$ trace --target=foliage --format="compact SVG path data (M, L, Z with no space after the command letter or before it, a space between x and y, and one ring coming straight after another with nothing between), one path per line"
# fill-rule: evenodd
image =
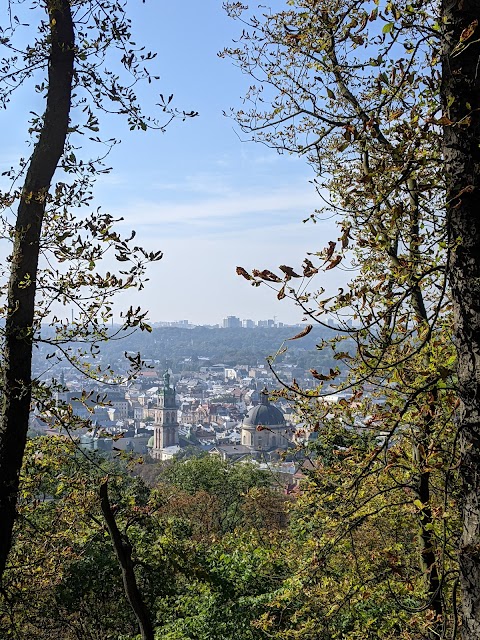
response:
M208 550L202 560L207 579L202 582L197 581L186 584L184 594L177 601L178 608L175 612L175 619L157 631L157 637L172 640L177 638L209 640L232 639L250 640L266 636L255 627L255 618L261 612L266 595L278 585L284 568L277 546L281 539L262 539L253 533L228 535Z
M420 637L426 634L456 633L456 578L458 569L453 549L458 542L458 490L455 471L457 430L452 418L457 405L451 309L447 285L446 266L458 240L448 237L446 185L447 177L442 170L442 127L447 126L448 107L442 111L441 79L442 27L441 6L427 2L290 0L283 11L259 6L259 15L239 2L226 2L228 14L244 23L239 43L223 53L254 79L241 108L231 112L244 133L278 151L302 155L313 169L322 206L305 221L321 223L322 217L337 215L340 237L331 239L323 250L309 254L299 269L281 265L277 271L236 269L255 287L262 283L277 289L279 298L292 297L312 322L324 325L333 315L339 325L339 336L319 344L319 350L330 344L336 358L350 369L347 383L340 382L338 369L312 368L309 389L285 384L283 394L296 401L307 425L321 435L316 446L319 464L307 495L320 493L334 509L307 511L320 525L313 538L322 558L313 589L303 605L296 603L293 609L303 618L296 629L282 630L283 637L318 637L323 624L325 637L362 637L371 627L373 637ZM347 268L353 272L351 281L332 295L314 288L317 273ZM331 384L345 396L336 406L322 399L331 392ZM400 552L403 567L388 566L388 555ZM349 557L349 571L338 575L338 557ZM381 624L386 609L390 611L391 626ZM332 570L339 587L336 592L329 577ZM275 618L270 621L269 632L280 622ZM340 436L349 443L338 447ZM295 612L289 624L298 622Z
M162 368L168 360L168 366L175 371L199 371L201 367L216 364L231 366L247 363L251 365L264 365L266 354L278 351L278 344L294 335L295 330L289 327L275 328L232 329L228 330L198 326L191 329L153 326L152 332L138 332L129 338L129 348L135 352L141 352L143 357L159 360ZM316 344L331 335L331 331L318 326L305 341L299 342L297 346L292 341L288 362L305 369L318 365L319 356L323 360L325 368L333 366L337 363L329 352L317 353ZM102 347L102 353L107 361L119 361L124 357L120 342L106 342ZM198 357L209 357L209 361L198 360Z
M247 517L248 503L253 499L251 491L255 488L259 490L272 486L272 473L260 470L255 465L248 463L234 464L223 460L218 456L204 456L183 461L176 461L171 465L166 467L161 478L165 482L174 486L183 492L174 498L173 505L183 496L183 504L174 507L179 514L189 515L193 511L198 517L189 517L197 526L206 519L213 528L210 532L205 528L204 533L220 533L233 532L238 526L242 526ZM191 508L186 508L189 502Z
M303 155L315 171L315 182L325 205L310 217L313 223L334 212L338 217L340 236L304 259L301 269L282 264L277 271L237 269L251 284L277 287L278 298L292 297L313 322L325 325L333 314L342 334L319 344L319 350L350 369L346 383L336 366L313 365L309 388L285 384L281 394L294 400L306 426L316 434L300 489L291 500L271 490L272 478L250 465L230 465L215 456L176 462L164 469L154 490L98 459L88 468L67 440L34 440L29 444L10 564L3 583L0 630L17 638L57 636L63 640L134 636L136 627L125 605L119 573L100 513L97 486L109 473L117 524L132 546L136 576L154 619L157 638L268 638L289 639L374 638L414 640L457 636L458 547L460 534L456 408L458 403L451 312L446 266L456 262L463 239L450 234L446 212L453 214L447 177L442 171L442 128L458 131L470 126L474 113L458 117L458 105L442 96L440 60L446 22L435 3L415 1L289 0L283 12L262 8L259 18L240 2L226 2L228 13L245 24L239 44L224 53L255 79L245 99L247 106L233 114L243 131L276 150ZM95 110L116 101L134 129L150 126L136 107L136 99L108 72L101 81L96 69L109 45L128 42L128 23L115 21L124 11L116 3L112 18L100 18L92 6L84 19L101 33L75 52L79 59L75 82L90 95ZM104 287L93 275L103 235L121 263L129 261L128 242L118 238L110 226L113 221L98 214L92 224L74 228L94 235L93 267L67 275L75 287ZM353 269L352 281L330 297L315 288L315 275L348 265ZM56 231L51 253L56 261L89 258L86 241L65 235L65 252ZM49 281L61 282L63 271L56 267L40 282L38 319L48 311ZM79 335L88 338L100 308L85 301L79 312ZM64 210L69 187L61 186L57 195L48 196L45 214L55 230L57 209ZM25 53L41 68L52 23L43 22L39 41ZM129 286L144 273L135 262L125 282L103 276L109 287ZM473 21L454 46L452 59L465 51L477 25ZM59 323L58 348L73 338L69 324ZM128 70L142 74L134 53L121 60ZM126 317L128 326L142 325L144 318L133 310ZM326 399L334 385L343 393L337 405ZM88 175L89 170L68 157L77 175ZM87 128L96 127L92 109L86 110ZM36 71L35 65L12 82L22 81ZM295 339L312 339L309 325ZM460 210L465 186L454 193ZM478 546L466 550L478 565ZM53 288L63 304L72 298Z
M75 638L89 628L93 638L115 638L121 629L134 630L128 608L124 602L123 589L117 565L104 532L99 509L98 490L99 479L109 468L99 458L94 465L77 452L75 445L64 438L49 437L30 440L27 447L18 508L19 514L14 533L13 547L8 568L4 577L0 628L4 637L47 638L54 634L62 638ZM123 500L123 509L137 497L141 502L145 495L139 484L124 476L125 496Z
M418 516L424 506L415 499L410 484L410 465L414 466L403 446L391 447L388 453L389 473L385 473L384 461L377 458L361 483L356 483L358 468L374 457L379 448L375 441L330 424L322 430L315 445L316 463L312 471L306 471L301 495L292 503L287 551L288 577L270 600L258 624L275 638L422 638L428 635L434 621L424 596L428 578L422 571L418 553ZM455 552L459 518L445 512L444 495L440 488L432 494L431 507L435 514L434 535L435 543L444 549L444 569L446 575L456 569ZM450 597L454 582L450 580L445 587L446 597ZM455 509L455 504L450 502L448 508Z
M54 635L61 640L85 640L109 638L134 638L136 631L135 621L125 599L120 572L101 513L98 486L108 476L111 505L119 528L132 544L137 581L154 620L157 637L214 638L259 637L252 623L261 610L264 595L279 583L284 563L279 549L284 525L264 518L265 506L285 509L274 493L266 500L265 475L249 468L234 470L228 495L239 502L238 513L246 508L244 519L238 516L235 533L222 534L218 512L212 505L216 500L228 512L227 493L222 494L220 481L226 465L215 462L201 465L206 477L204 483L194 464L180 476L185 487L189 486L193 494L175 485L160 484L156 489L149 489L125 467L98 457L88 460L67 438L41 437L29 441L22 475L19 511L10 563L5 575L0 603L0 633L4 637L45 639ZM250 493L240 496L241 491L248 488Z

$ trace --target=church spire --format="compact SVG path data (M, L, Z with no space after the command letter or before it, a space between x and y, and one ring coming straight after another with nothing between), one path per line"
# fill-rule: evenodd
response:
M169 370L166 370L163 376L164 385L164 389L170 389L170 375L168 371Z

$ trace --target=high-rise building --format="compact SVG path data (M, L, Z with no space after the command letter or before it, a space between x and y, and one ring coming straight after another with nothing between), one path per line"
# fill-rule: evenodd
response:
M267 320L259 320L257 324L258 327L266 327L271 328L275 326L275 322L273 319L269 319Z
M229 316L223 319L223 328L238 328L242 326L240 318L239 318L235 316Z

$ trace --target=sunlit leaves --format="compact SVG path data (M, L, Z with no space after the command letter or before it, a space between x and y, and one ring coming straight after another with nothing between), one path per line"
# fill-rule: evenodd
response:
M332 548L346 543L349 512L353 528L373 518L381 528L383 519L364 512L361 500L376 483L385 523L393 512L398 514L400 528L417 525L418 547L402 537L403 552L421 560L418 576L396 586L406 598L409 590L447 617L452 614L452 583L444 583L446 598L440 603L436 572L449 552L439 532L448 524L441 518L440 495L454 503L455 479L446 460L456 458L453 419L455 404L453 367L444 365L454 356L451 341L451 322L445 270L449 252L454 249L445 232L445 177L442 171L441 126L468 126L469 113L457 124L442 113L438 6L433 3L380 1L375 3L315 2L295 0L284 11L266 11L258 17L244 7L241 46L223 52L255 78L241 110L231 113L243 131L271 148L305 157L315 173L314 183L320 196L319 209L303 216L307 223L336 216L340 232L304 263L304 278L332 270L352 276L335 291L313 290L304 279L267 283L281 299L287 296L298 303L306 317L326 325L332 318L347 342L335 355L349 370L347 381L334 379L337 372L311 368L312 388L303 389L286 383L284 394L302 408L305 424L321 425L315 432L329 431L332 440L345 429L371 436L376 446L368 455L356 442L343 450L335 448L328 453L336 472L323 486L324 467L315 479L325 490L316 500L336 503L330 514L322 514L317 539ZM408 637L408 618L401 607L395 610L402 628L380 628L373 608L363 622L362 634L372 623L379 637ZM307 598L304 634L309 637L308 614L323 619L342 619L342 607L333 605L313 614L312 601ZM344 575L347 600L363 590L365 582L347 571ZM412 617L412 624L429 627L436 614ZM355 627L334 628L339 637L357 637ZM322 398L333 393L342 394L338 401L322 406ZM336 494L332 489L340 476L351 478ZM339 538L325 539L330 523L334 522ZM463 36L467 46L477 27L472 23ZM382 575L382 565L373 563L372 580ZM254 285L264 283L259 269L252 273ZM326 591L334 588L319 568ZM389 569L403 571L391 555ZM449 534L454 537L455 523L448 522ZM342 337L331 340L335 351ZM414 500L426 505L419 513ZM277 619L267 628L272 633ZM386 589L383 602L389 605Z

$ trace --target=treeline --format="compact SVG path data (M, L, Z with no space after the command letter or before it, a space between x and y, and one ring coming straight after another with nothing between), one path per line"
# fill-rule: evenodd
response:
M178 362L186 358L191 358L193 366L205 366L206 362L196 362L196 358L210 358L212 364L221 363L228 365L245 364L251 365L264 364L267 357L275 355L288 339L296 335L299 330L295 328L264 328L244 329L240 328L220 329L199 326L192 329L170 328L154 328L150 334L146 332L137 332L121 343L116 345L112 343L105 345L106 358L121 354L121 350L139 351L143 357ZM306 352L315 353L317 345L326 335L330 336L331 331L318 327L302 340L289 342L287 352L279 356L279 361L285 361L288 353L294 361Z
M289 341L300 330L296 328L217 329L200 326L192 329L172 328L154 328L151 333L144 331L136 331L123 340L118 341L114 340L102 344L100 352L104 360L111 363L125 361L124 351L139 352L144 359L160 360L160 366L170 366L175 371L199 371L200 367L218 364L233 366L240 364L253 366L265 364L267 357L275 355L287 345L287 350L276 357L274 362L291 364L304 369L334 366L333 353L329 348L321 352L316 348L323 340L331 336L332 331L322 327L316 327L306 336L300 340ZM47 352L54 352L54 348L50 346L40 347L35 355L37 363L43 362ZM208 362L198 358L209 358Z

